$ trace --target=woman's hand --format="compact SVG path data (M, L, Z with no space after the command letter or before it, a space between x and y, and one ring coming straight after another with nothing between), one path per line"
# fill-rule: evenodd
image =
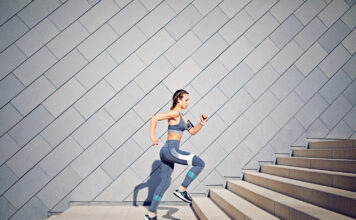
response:
M204 114L201 114L200 119L202 123L205 123L208 118L208 116Z
M151 138L152 143L153 147L154 145L158 145L159 139L157 138Z

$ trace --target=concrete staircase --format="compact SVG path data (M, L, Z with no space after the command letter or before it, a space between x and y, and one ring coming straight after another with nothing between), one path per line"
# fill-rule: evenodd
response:
M225 188L209 189L209 197L193 197L192 207L196 214L201 219L298 219L356 219L356 140L314 140L308 142L307 147L291 147L292 150L290 156L277 156L274 163L260 165L259 171L245 171L242 180L227 180Z

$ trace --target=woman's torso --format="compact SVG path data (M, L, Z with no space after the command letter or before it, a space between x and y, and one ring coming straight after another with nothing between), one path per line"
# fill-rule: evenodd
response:
M168 119L168 130L172 130L173 131L168 131L167 140L176 140L180 141L183 135L183 132L186 128L186 123L184 120L183 116L179 111L179 115L178 119ZM174 130L176 129L177 131Z

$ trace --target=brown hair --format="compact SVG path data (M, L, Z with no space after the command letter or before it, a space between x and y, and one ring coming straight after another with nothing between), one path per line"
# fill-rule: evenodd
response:
M180 89L181 90L176 90L176 91L173 96L173 103L170 109L171 111L174 107L175 109L176 104L178 103L178 99L182 99L184 94L189 94L186 90Z

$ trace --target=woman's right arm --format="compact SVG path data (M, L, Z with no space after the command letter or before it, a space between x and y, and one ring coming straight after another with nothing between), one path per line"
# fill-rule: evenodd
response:
M175 117L179 116L179 112L172 110L169 111L164 113L159 113L151 117L150 126L150 137L153 144L154 145L158 145L158 138L155 137L155 132L156 126L158 121L171 118L175 118Z

